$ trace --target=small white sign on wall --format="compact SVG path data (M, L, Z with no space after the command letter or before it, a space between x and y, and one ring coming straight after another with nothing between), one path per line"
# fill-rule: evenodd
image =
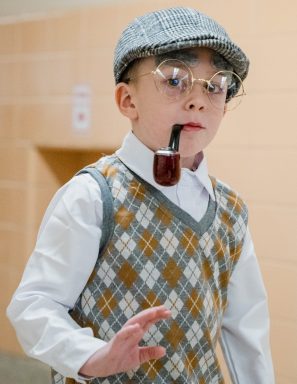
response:
M90 131L91 119L91 87L87 84L78 84L74 86L73 91L72 115L72 128L75 133L87 133Z

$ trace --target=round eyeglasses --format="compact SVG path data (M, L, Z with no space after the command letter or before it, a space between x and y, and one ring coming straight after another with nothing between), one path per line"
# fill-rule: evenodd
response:
M200 78L194 78L192 71L184 62L174 59L167 59L159 64L156 69L148 73L143 74L133 78L128 78L126 82L132 81L140 77L152 74L154 77L154 81L158 91L166 96L170 100L174 101L178 100L185 95L190 93L195 83L196 82L200 84L203 90L207 95L211 104L216 108L231 110L237 107L240 103L245 93L242 81L238 75L232 71L222 70L217 72L208 80Z

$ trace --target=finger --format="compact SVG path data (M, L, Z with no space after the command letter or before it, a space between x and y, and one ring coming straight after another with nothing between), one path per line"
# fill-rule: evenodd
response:
M166 350L164 347L158 346L154 346L150 347L140 347L139 350L139 358L140 364L141 364L153 359L159 359L166 355Z
M149 326L161 320L168 319L171 315L171 311L166 308L162 305L163 306L149 308L145 310L140 312L127 321L126 325L136 324L136 323L140 324L140 326L147 329Z
M145 314L145 317L140 325L141 325L145 332L154 324L162 320L165 320L171 317L171 312L163 306L159 306L161 307L156 307L152 312Z
M138 325L140 324L134 324L122 328L119 332L115 335L114 346L119 346L122 344L124 344L126 348L131 346L138 345L144 334L144 333L143 329Z

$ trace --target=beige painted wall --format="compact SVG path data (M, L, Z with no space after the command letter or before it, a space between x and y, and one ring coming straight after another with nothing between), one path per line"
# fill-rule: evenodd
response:
M251 228L269 296L272 328L272 346L278 384L292 384L297 382L296 350L297 346L297 306L295 297L297 290L297 259L295 248L297 221L296 187L297 133L295 120L297 93L297 52L296 48L297 30L296 18L297 8L296 0L268 1L247 0L240 3L234 0L190 1L156 0L131 2L126 1L115 5L105 5L99 8L87 8L58 15L50 13L44 18L0 25L0 293L0 350L21 353L14 334L4 315L5 308L20 279L26 261L33 247L41 217L54 191L83 165L92 161L101 153L106 153L117 147L129 125L118 113L113 103L112 50L122 28L135 16L149 10L175 5L195 6L214 17L226 27L230 34L247 52L251 60L251 70L246 85L248 95L238 110L228 113L217 138L207 151L211 173L226 181L239 191L249 204ZM73 86L78 83L89 84L92 90L92 122L90 131L85 134L74 134L71 123L71 107Z
M121 0L41 0L1 0L0 5L0 17L10 18L11 17L15 18L20 16L22 18L27 16L25 15L34 15L46 12L53 11L62 10L77 9L82 7L98 5L104 5L112 3L120 2Z

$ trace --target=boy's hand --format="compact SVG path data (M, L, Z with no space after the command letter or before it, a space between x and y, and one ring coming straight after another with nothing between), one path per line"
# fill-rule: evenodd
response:
M115 374L125 372L137 368L142 364L152 359L158 359L164 356L166 352L165 348L158 346L139 347L139 343L149 328L158 321L168 319L172 313L163 306L149 308L142 311L127 321L120 331L103 347L90 357L90 359L81 367L80 374L92 377L104 377Z

